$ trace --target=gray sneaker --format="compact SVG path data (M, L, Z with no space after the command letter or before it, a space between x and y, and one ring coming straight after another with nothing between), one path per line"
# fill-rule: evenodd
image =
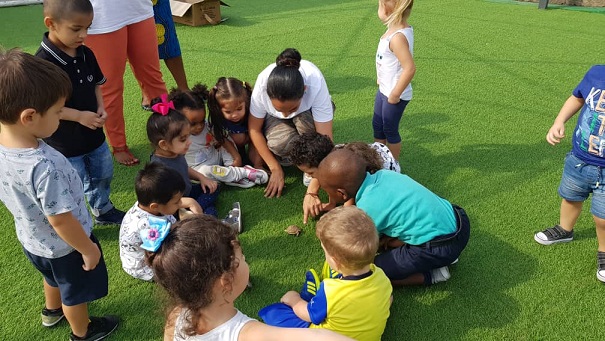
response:
M451 275L447 266L442 267L431 270L431 273L432 279L431 283L434 284L441 282L444 282L450 279Z
M241 210L240 203L238 202L234 202L233 204L233 208L229 211L228 215L223 220L224 223L233 228L235 232L240 233L243 231L242 225Z
M545 245L551 245L556 243L569 242L573 240L573 231L567 231L559 225L553 226L553 227L545 229L544 231L538 232L534 235L534 240L540 244Z
M51 327L55 325L61 321L64 317L64 314L61 308L50 310L45 307L42 311L41 313L42 325L46 327Z

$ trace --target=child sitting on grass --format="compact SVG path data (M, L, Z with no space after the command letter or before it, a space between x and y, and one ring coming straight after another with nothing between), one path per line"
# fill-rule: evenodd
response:
M289 157L293 163L304 173L303 182L308 188L303 200L303 223L307 223L309 216L315 217L319 215L323 212L335 207L335 203L330 202L323 204L318 196L319 186L318 181L313 176L322 160L334 149L347 149L352 151L363 159L367 165L366 170L371 173L384 169L400 172L401 170L398 162L392 155L390 151L384 144L376 142L369 144L362 142L353 142L335 145L329 137L316 132L302 134L291 142L292 147L289 153Z
M428 285L448 280L450 276L448 265L455 263L468 242L470 231L470 223L464 210L433 193L406 175L382 169L373 174L366 173L366 162L349 150L342 149L333 151L320 163L316 176L321 186L328 194L332 202L343 203L353 199L349 204L354 204L365 212L372 218L381 237L394 239L390 245L395 247L375 257L374 263L384 271L394 285Z
M193 198L200 204L206 214L217 216L216 203L218 195L218 186L217 182L207 177L188 166L185 157L191 143L190 138L191 126L186 117L174 109L174 103L168 101L165 95L160 98L152 99L152 113L147 122L147 136L153 147L154 151L150 158L152 162L158 162L176 170L180 175L185 183L185 189L182 196ZM199 181L199 184L191 182L192 180Z
M198 203L192 198L183 198L183 193L185 189L185 183L178 172L159 163L153 162L147 164L138 174L135 181L135 192L138 200L126 214L122 222L119 235L120 249L120 257L124 271L135 278L147 281L153 280L153 270L145 264L144 251L140 246L144 243L139 232L149 229L151 225L162 223L174 224L177 219L173 216L181 209L187 209L193 213L200 214L202 210Z
M390 313L392 287L389 280L381 269L372 264L378 248L378 235L372 220L360 209L351 206L335 208L320 219L316 227L316 234L324 251L327 264L341 274L336 278L325 278L320 282L314 269L307 271L306 280L301 293L290 291L283 295L281 302L261 309L259 316L269 325L288 327L304 327L329 329L358 340L367 341L380 340Z
M194 215L176 223L167 235L163 235L152 243L156 251L146 253L148 264L152 267L157 283L164 288L175 305L168 317L164 335L164 340L176 340L267 341L280 340L299 341L343 341L351 339L328 330L314 329L287 329L268 326L245 315L235 308L234 303L247 287L249 276L249 269L235 232L213 217L206 215Z
M119 319L115 316L95 317L89 316L88 303L106 296L108 292L108 276L100 244L92 232L93 223L87 208L81 179L66 157L41 140L50 136L57 130L66 98L71 95L71 83L68 74L52 63L17 50L0 51L0 136L0 161L2 168L0 175L0 199L13 216L17 237L27 258L42 275L45 306L41 314L43 327L53 327L65 317L71 328L70 340L99 340L109 335L118 327Z
M216 138L216 128L213 134L206 118L206 104L209 94L205 86L197 83L191 90L187 91L173 89L168 97L174 104L175 109L182 113L189 121L191 125L191 144L185 156L188 165L196 171L211 179L225 183L226 185L246 188L267 183L269 175L263 170L254 168L247 165L242 167L242 160L234 142L227 137Z

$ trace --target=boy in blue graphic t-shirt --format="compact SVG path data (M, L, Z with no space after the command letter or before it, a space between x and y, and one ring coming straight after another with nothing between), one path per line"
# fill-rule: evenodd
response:
M558 224L534 235L535 241L543 245L549 245L562 242L570 242L573 238L573 228L581 212L583 203L592 192L591 212L595 222L598 245L597 258L597 279L605 283L605 187L603 183L605 174L605 100L605 65L595 65L587 72L582 80L564 104L546 136L546 141L552 145L558 144L565 135L565 123L579 111L580 115L572 139L572 150L566 155L562 178L558 191L562 199L560 211L560 220Z

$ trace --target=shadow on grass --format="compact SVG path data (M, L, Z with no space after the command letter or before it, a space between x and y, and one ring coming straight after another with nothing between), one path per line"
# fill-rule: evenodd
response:
M394 290L394 301L384 339L392 339L397 335L408 340L451 340L464 338L469 331L474 329L499 328L511 323L520 315L520 305L507 291L529 280L536 271L536 260L517 250L509 244L483 231L472 230L469 245L460 258L459 263L450 267L452 278L447 282L438 284L429 288L398 288ZM425 328L430 324L432 328Z

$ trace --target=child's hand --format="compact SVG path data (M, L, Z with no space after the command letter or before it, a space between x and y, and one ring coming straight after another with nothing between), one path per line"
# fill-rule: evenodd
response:
M179 208L186 209L190 211L195 214L203 214L203 210L202 208L197 201L192 198L187 197L183 197L181 200L181 204Z
M280 302L281 302L291 307L295 305L297 303L302 300L299 293L295 291L289 291L284 294L280 300Z
M108 115L104 108L99 108L97 112L101 125L100 124L99 129L102 125L103 126L106 120Z
M82 254L82 256L84 263L82 266L85 271L90 271L94 269L98 264L100 260L101 254L101 253L97 245L93 243L94 247L92 248L91 252L86 254Z
M231 166L236 167L242 167L243 165L242 159L241 156L240 157L238 153L238 156L233 158L233 162Z
M309 216L313 217L317 217L323 211L322 207L323 205L317 194L310 194L306 193L304 197L303 204L303 224L307 224Z
M553 125L549 130L546 136L546 139L548 143L552 145L557 145L555 144L560 143L560 140L565 137L565 128L564 124L556 122Z
M201 188L204 193L214 193L216 190L218 186L217 182L208 178L204 176L199 179Z
M284 173L282 168L278 165L275 169L271 169L271 173L266 187L263 195L267 198L280 197L285 184L284 177Z
M400 101L400 95L393 94L391 93L388 97L388 103L394 105L399 103Z
M105 119L101 119L101 117L96 113L89 111L80 111L80 115L78 121L80 124L90 129L95 130L98 128L102 127L105 121Z

